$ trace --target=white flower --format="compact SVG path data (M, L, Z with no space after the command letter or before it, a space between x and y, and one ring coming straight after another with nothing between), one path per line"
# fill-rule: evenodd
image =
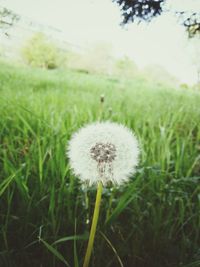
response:
M74 134L70 140L67 153L70 161L70 165L73 170L75 175L79 176L82 182L89 182L90 185L97 184L100 180L104 185L111 181L115 184L120 184L128 180L129 176L135 173L135 168L138 164L139 150L138 142L132 131L120 124L109 122L98 122L87 125Z

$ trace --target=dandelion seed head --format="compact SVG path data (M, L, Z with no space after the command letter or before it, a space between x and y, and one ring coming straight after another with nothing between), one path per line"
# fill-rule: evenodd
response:
M98 122L87 125L79 130L72 136L67 149L67 154L69 158L71 167L75 175L79 177L82 182L87 182L91 185L96 184L100 181L105 185L111 182L115 184L119 184L128 181L129 177L133 174L138 163L139 151L139 145L137 139L131 130L124 126L123 125L111 122Z
M99 163L106 163L111 162L115 159L116 155L116 149L114 145L110 143L96 143L90 150L91 155L92 159L93 159Z

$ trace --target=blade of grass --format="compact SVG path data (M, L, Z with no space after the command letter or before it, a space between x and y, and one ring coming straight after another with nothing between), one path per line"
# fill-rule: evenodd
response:
M113 251L115 255L116 256L120 266L123 267L124 267L124 266L121 259L120 258L116 250L109 239L106 237L104 233L100 231L100 233L106 241Z
M69 263L65 260L61 253L56 250L53 246L49 244L41 238L40 239L40 240L50 252L54 255L68 267L70 267Z
M4 192L10 184L14 179L17 173L19 173L23 167L21 168L15 172L15 173L4 179L0 185L0 198Z
M89 233L85 233L82 235L77 235L65 237L61 238L57 240L53 243L51 244L53 245L69 241L80 240L87 240L89 235Z
M112 213L108 218L106 221L106 225L108 225L112 223L127 206L137 195L137 193L134 193L135 189L135 187L130 188L125 194L124 192L124 194L120 199L117 206L116 207Z

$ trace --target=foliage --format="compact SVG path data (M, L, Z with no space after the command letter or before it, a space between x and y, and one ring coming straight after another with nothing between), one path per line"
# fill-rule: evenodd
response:
M6 8L2 7L0 7L0 29L6 29L14 25L14 23L18 21L20 17L16 14L10 10Z
M187 15L187 12L177 12L177 13L182 20L185 27L188 33L188 36L191 37L195 37L200 35L200 13L193 12L189 12Z
M49 69L53 69L58 67L63 64L61 54L57 47L43 34L41 33L36 33L32 38L28 40L26 44L23 48L22 51L22 55L26 62L32 66L45 68Z
M13 25L19 21L20 17L19 15L15 13L11 10L0 6L0 35L5 34L3 35L9 36L8 31Z
M0 266L10 267L41 266L48 267L81 266L85 252L96 191L95 188L82 188L77 180L70 171L66 155L66 145L72 133L85 123L95 121L101 116L104 120L109 120L123 123L134 130L141 143L142 150L141 163L136 174L126 186L118 188L104 188L100 216L91 267L114 267L118 266L131 267L180 267L199 266L200 260L199 250L200 244L199 196L200 164L199 152L200 146L200 118L199 93L186 90L173 90L143 79L124 82L123 91L118 79L107 78L102 75L91 75L73 71L29 69L1 64L0 71L0 223ZM99 96L105 92L105 101L101 104Z
M163 10L162 5L163 4L165 0L132 0L113 0L118 3L121 7L123 18L123 23L125 24L129 22L133 22L136 19L142 20L149 21L154 17L158 15L160 15Z
M153 18L158 16L160 15L165 11L170 11L164 7L165 2L166 4L166 0L113 0L113 2L116 2L121 8L123 19L123 23L121 24L126 24L130 22L135 22L135 21L139 22L144 21L150 22ZM175 13L179 18L181 22L185 27L188 33L188 37L193 37L200 34L200 13L198 12L176 11Z

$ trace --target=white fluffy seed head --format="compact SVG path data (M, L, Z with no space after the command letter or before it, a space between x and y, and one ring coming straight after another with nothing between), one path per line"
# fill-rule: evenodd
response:
M98 122L87 125L76 132L72 137L67 148L67 154L69 158L71 167L75 175L79 177L82 182L90 183L88 185L97 184L100 180L104 185L110 182L119 185L127 181L130 176L134 174L136 166L137 166L140 152L138 142L133 132L123 125L111 122Z

